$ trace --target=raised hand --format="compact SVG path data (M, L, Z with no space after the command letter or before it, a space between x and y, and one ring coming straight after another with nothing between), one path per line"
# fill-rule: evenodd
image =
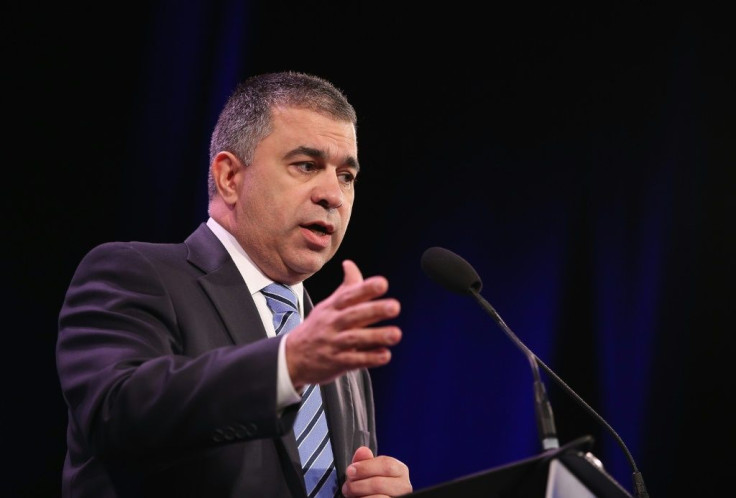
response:
M400 311L400 303L394 298L380 298L388 291L388 282L385 277L375 276L364 279L356 264L348 259L342 262L344 274L343 282L329 297L317 304L303 322L288 334L286 346L286 359L291 379L296 389L301 389L305 384L325 383L350 370L380 366L388 363L391 358L390 346L394 346L400 341L402 333L398 327L392 325L372 326L382 321L397 317Z

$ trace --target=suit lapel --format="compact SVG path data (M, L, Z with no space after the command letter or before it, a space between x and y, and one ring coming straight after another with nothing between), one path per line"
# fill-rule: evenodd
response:
M234 344L248 343L268 337L250 292L235 264L224 247L208 227L203 222L198 228L185 242L189 250L188 261L204 272L198 281L219 313ZM353 418L349 415L354 413L353 398L348 374L331 383L321 387L338 475L342 479L346 469L352 459L351 449L355 446L355 426ZM284 452L282 458L291 462L294 473L290 470L286 471L287 479L304 491L304 485L301 476L301 465L293 430L279 439L282 444L279 450ZM292 425L299 405L293 405L285 410L283 417L287 425ZM313 309L313 303L305 290L304 297L305 316Z
M204 290L209 296L213 304L217 309L234 344L250 343L267 337L265 329L246 285L235 268L235 275L228 269L224 268L200 278L200 283Z
M189 250L188 257L189 262L201 269L205 273L199 279L200 284L223 320L227 331L234 344L250 343L267 337L267 335L250 292L231 257L211 230L203 223L185 242Z
M267 338L267 334L250 292L237 267L225 248L206 224L202 223L185 242L188 248L188 261L204 273L199 279L200 284L223 320L228 334L234 344L244 344ZM289 431L285 436L273 439L284 465L283 471L291 489L301 491L300 495L307 495L301 473L301 464L293 431ZM285 409L282 417L285 426L292 426L298 409L298 404ZM305 310L311 310L311 300L305 306Z
M352 461L352 454L348 454L352 444L352 440L346 440L346 435L353 434L353 419L348 415L353 413L353 409L346 409L343 405L351 400L349 385L341 378L336 381L321 387L322 395L324 400L327 420L338 478L342 478L345 474L347 465Z

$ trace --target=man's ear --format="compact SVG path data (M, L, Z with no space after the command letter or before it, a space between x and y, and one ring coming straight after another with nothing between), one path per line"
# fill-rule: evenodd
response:
M234 205L238 198L240 182L242 181L242 171L244 166L240 160L230 152L224 151L220 151L215 157L211 165L211 173L219 196L229 205Z

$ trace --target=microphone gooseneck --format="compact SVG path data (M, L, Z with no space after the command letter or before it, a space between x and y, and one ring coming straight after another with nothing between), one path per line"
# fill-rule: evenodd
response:
M453 292L474 297L484 310L488 312L505 333L527 357L531 365L534 378L535 400L535 409L537 417L537 423L543 448L546 449L559 447L552 411L544 386L539 375L539 365L551 377L612 435L623 451L633 471L632 479L635 496L639 498L649 498L644 482L643 477L625 443L615 430L549 367L540 359L513 333L490 303L479 294L483 283L474 268L462 257L447 249L440 247L431 247L424 252L421 259L421 266L426 275L440 285Z
M450 291L464 295L469 294L476 298L483 308L490 313L504 331L526 356L530 364L534 380L534 402L536 419L541 445L544 450L559 448L559 443L556 430L552 408L544 385L539 374L539 369L536 357L516 336L508 327L489 303L483 299L480 293L482 286L481 280L475 269L463 258L449 250L439 247L431 247L424 252L421 259L421 266L423 270L430 278Z
M543 450L559 448L559 442L557 436L555 423L551 405L544 385L541 379L538 366L541 362L534 353L529 350L518 338L505 323L493 307L481 296L479 292L474 291L471 293L478 302L495 320L508 336L524 353L530 363L534 379L535 410L537 418L537 423Z

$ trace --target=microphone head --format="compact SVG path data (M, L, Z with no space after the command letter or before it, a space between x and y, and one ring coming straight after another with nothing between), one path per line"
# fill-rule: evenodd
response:
M449 250L441 247L429 247L423 254L421 258L421 268L428 277L452 292L463 294L471 294L480 292L482 285L481 279L473 267L463 258Z

